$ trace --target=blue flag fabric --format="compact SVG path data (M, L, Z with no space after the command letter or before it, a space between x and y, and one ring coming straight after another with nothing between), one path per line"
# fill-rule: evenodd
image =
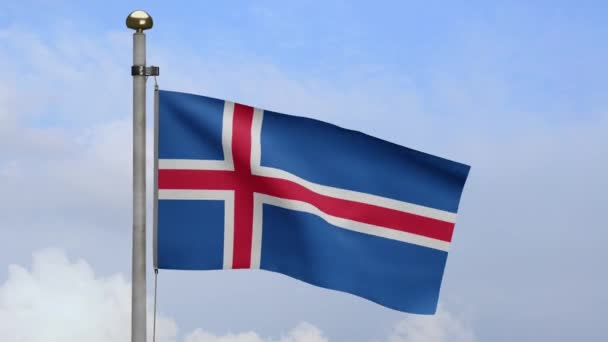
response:
M162 269L203 270L230 269L262 269L281 273L314 285L353 294L400 311L432 315L436 310L439 293L462 190L470 167L316 120L277 113L223 100L162 90L159 95L155 161L155 266Z

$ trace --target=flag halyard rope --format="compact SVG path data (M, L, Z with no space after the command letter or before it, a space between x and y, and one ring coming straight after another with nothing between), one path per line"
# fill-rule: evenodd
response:
M157 307L157 290L158 274L158 270L156 267L154 270L154 296L153 303L154 301L153 316L153 325L152 338L152 342L156 342L156 327Z

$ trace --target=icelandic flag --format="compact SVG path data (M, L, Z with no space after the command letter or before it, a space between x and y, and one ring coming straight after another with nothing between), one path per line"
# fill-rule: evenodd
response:
M155 178L155 213L154 264L161 269L200 270L233 269L262 269L281 273L317 286L349 293L397 310L421 314L433 314L436 310L441 283L462 190L470 167L316 120L277 113L219 99L160 90L156 115Z

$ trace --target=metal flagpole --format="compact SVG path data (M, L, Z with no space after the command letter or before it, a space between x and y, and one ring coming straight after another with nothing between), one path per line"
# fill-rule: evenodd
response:
M146 44L144 30L152 28L153 20L146 12L137 10L130 13L126 20L127 27L135 30L133 37L133 65L131 71L133 78L133 236L132 259L132 307L131 342L146 342L146 211L146 168L145 150L146 138L145 134L146 126L145 110L146 92L146 77L150 75L158 75L158 67L146 67Z

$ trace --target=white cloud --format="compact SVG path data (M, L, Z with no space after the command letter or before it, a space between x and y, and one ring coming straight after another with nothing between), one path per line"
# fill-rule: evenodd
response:
M412 315L396 324L392 333L387 340L390 342L472 342L476 341L475 335L472 329L466 323L463 319L449 312L441 307L436 314L432 316L420 316Z
M109 277L99 277L85 260L70 261L62 250L47 249L34 253L32 268L28 269L17 265L9 265L8 279L0 287L0 341L39 342L59 341L64 342L81 342L130 341L130 285L120 273ZM387 342L412 342L416 341L437 342L474 342L473 332L457 317L441 309L436 316L410 316L397 324ZM263 337L254 331L217 335L198 328L184 337L183 342L329 342L321 330L310 323L303 322L279 338ZM178 327L173 319L159 313L157 327L157 342L172 342L178 340ZM150 318L147 335L151 338ZM148 317L153 317L149 310Z
M308 323L304 322L305 323L301 323L292 330L289 334L284 337L280 339L280 342L326 342L328 341L322 334L320 330L316 327Z
M120 274L105 278L98 278L88 263L82 260L74 262L69 261L61 250L45 250L34 254L33 266L30 270L17 265L10 265L7 280L0 288L0 340L5 341L34 342L77 342L86 341L91 342L122 341L126 342L130 340L130 285ZM158 342L170 342L175 340L177 329L175 322L161 315L158 320Z
M268 339L260 337L256 332L248 332L235 334L231 333L219 336L217 335L211 334L200 329L196 330L186 337L185 342L273 342L327 342L328 340L316 326L303 322L298 325L286 335L277 340L273 339Z
M130 340L130 284L122 275L118 274L105 278L97 277L89 264L85 260L70 261L62 250L55 249L48 249L34 253L32 268L28 269L18 265L9 265L8 279L0 287L0 341L39 342L59 341L64 342L91 342L122 341L126 342ZM185 338L185 342L252 342L275 341L261 338L256 332L249 332L219 336L197 329ZM320 330L309 323L301 323L284 336L276 342L327 342ZM159 313L157 325L157 342L176 342L177 334L177 325L173 320ZM148 334L151 339L151 328L149 319ZM152 318L150 310L147 317Z
M209 333L204 331L200 329L196 329L196 330L186 337L185 342L262 342L262 340L258 334L253 332L247 332L243 333L235 334L230 333L225 335L220 336Z

